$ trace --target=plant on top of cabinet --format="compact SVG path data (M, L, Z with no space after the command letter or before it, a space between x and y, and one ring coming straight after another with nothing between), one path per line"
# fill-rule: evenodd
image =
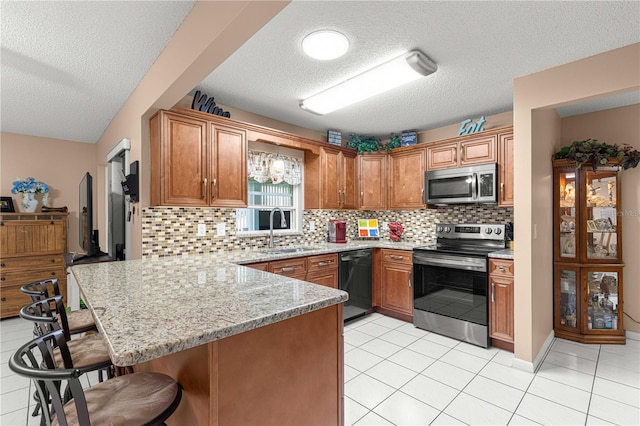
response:
M385 147L387 153L390 153L392 149L396 148L401 146L401 137L391 132L390 139L384 146L384 149Z
M620 166L624 169L635 168L640 161L640 151L636 150L631 146L626 144L621 147L618 144L610 145L605 142L600 142L596 139L588 139L581 141L574 141L568 146L564 147L559 151L554 154L554 159L569 159L575 161L578 169L586 163L590 163L595 172L598 166L606 165L610 158L614 158L618 160Z
M353 134L352 133L350 139L347 144L347 147L351 148L356 149L358 154L365 152L374 152L380 150L382 147L380 143L380 139L374 136L368 136Z

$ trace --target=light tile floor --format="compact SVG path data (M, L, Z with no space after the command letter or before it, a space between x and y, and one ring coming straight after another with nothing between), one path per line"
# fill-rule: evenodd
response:
M510 367L514 354L494 348L484 349L415 328L411 324L377 314L373 314L345 325L345 425L425 425L490 424L603 425L607 424L640 425L640 340L627 339L627 345L584 345L556 338L537 374L532 374ZM16 318L0 321L0 425L37 425L40 419L27 416L29 382L8 370L8 358L19 346L31 337L31 324ZM89 381L96 383L97 379L94 375Z

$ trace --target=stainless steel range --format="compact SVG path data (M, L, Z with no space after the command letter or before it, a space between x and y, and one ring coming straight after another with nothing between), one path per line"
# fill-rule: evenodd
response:
M413 254L414 286L414 304L413 317L415 326L430 331L470 343L484 347L489 346L488 327L488 264L487 253L505 248L505 225L497 224L437 224L436 229L437 245L414 248Z

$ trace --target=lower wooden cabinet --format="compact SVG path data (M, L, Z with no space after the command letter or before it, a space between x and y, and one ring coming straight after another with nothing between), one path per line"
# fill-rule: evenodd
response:
M489 331L492 345L506 350L513 351L514 339L514 295L513 260L503 259L489 259L489 288L490 296L489 319Z
M413 280L412 251L389 249L381 249L380 284L380 290L379 305L383 312L392 316L396 316L402 319L408 320L412 317L413 307Z
M269 262L262 262L244 265L251 268L286 276L334 288L338 288L338 255L334 253L304 257L298 257Z

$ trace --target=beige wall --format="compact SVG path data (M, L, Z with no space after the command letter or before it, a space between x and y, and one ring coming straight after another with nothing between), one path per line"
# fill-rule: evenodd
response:
M20 201L22 196L11 194L12 182L18 178L23 179L30 176L47 184L50 188L49 205L53 207L67 206L69 210L68 250L72 252L79 252L79 226L78 222L79 184L84 174L89 171L95 177L96 169L96 148L94 144L1 132L0 137L0 192L2 196L13 196L15 211L21 211Z
M562 136L556 113L540 111L584 100L637 90L640 86L640 43L638 43L519 78L514 80L514 162L517 166L514 171L515 197L514 217L516 242L515 261L517 266L515 270L515 355L518 360L535 363L546 340L552 332L552 307L551 303L552 263L544 254L552 251L552 229L550 217L552 210L550 165L551 157Z
M625 264L623 273L624 295L624 312L640 322L640 267L640 217L640 166L633 169L623 171L621 180L622 190L622 224L623 246L622 251ZM583 140L592 138L612 144L629 145L640 151L640 104L628 106L562 119L561 146L565 146L576 140ZM625 315L623 328L640 333L640 325Z

